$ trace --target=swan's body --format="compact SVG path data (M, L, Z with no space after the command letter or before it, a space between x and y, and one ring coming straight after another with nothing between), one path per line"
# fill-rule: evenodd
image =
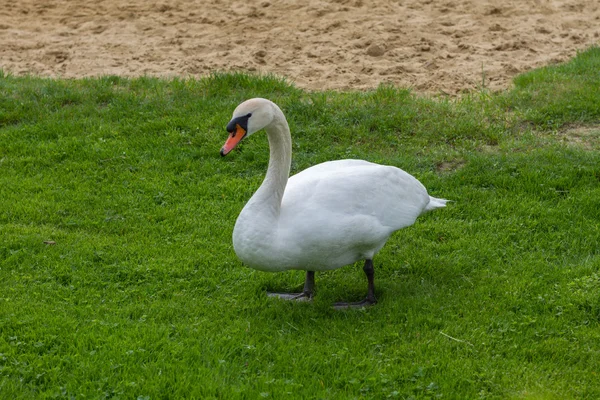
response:
M291 139L288 125L282 112L274 103L264 99L251 99L238 106L228 127L231 135L220 153L224 156L244 137L264 128L268 135L270 147L270 162L264 182L248 202L238 217L233 234L234 249L239 258L250 267L263 271L306 270L311 272L335 269L362 260L367 260L365 267L368 277L367 264L371 264L370 293L372 281L372 259L395 231L413 224L418 216L427 211L445 206L446 201L429 196L424 186L415 178L401 169L360 160L343 160L327 162L308 168L288 179L291 160ZM312 290L307 274L307 286Z
M293 269L322 271L338 268L361 260L373 258L394 231L413 224L431 201L424 186L413 177L400 169L359 160L341 160L321 164L307 169L290 178L285 189L278 217L272 214L265 217L255 210L265 203L261 199L258 205L251 199L238 218L233 235L234 249L243 262L253 268L265 271L279 271Z

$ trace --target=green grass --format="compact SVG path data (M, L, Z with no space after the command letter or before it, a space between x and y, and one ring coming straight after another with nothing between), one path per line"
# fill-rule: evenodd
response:
M501 93L478 92L458 99L432 99L387 86L368 92L308 93L275 78L217 74L202 80L127 79L116 77L76 80L53 80L0 74L0 397L8 399L47 398L165 399L170 398L389 398L596 399L600 395L600 50L596 46L567 63L530 72L515 78L515 89ZM277 102L287 115L294 139L293 172L330 159L357 158L399 166L417 176L434 196L455 200L448 207L420 218L416 224L394 235L375 260L378 306L338 313L329 306L337 300L360 300L367 290L360 264L317 275L317 295L313 303L293 303L267 298L265 289L296 290L304 284L302 271L268 274L243 267L232 250L231 234L237 214L262 181L268 160L266 135L255 135L223 160L218 152L226 137L225 126L238 102L257 95Z

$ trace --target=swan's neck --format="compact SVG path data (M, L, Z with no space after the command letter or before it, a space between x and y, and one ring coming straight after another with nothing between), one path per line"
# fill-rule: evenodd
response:
M290 130L282 111L275 107L274 114L274 118L271 124L265 128L268 138L270 150L270 157L267 172L264 180L261 186L249 201L246 207L263 218L272 222L278 218L280 211L282 198L285 190L289 175L291 163L291 155L292 151Z
M278 256L277 242L281 204L284 193L288 180L291 162L291 138L288 124L282 112L277 106L273 105L274 118L266 128L270 149L270 158L267 172L263 183L248 202L238 217L233 233L233 243L236 254L248 265L257 268L280 268Z

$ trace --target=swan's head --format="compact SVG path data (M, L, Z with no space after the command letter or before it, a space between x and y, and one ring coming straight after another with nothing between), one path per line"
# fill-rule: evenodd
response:
M273 120L273 104L269 100L258 98L254 98L241 103L234 111L232 118L226 127L230 135L220 151L221 156L224 156L234 149L242 139L268 126Z

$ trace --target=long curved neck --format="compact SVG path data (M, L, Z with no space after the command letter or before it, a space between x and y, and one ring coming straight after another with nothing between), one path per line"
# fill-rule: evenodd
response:
M250 208L254 208L254 212L261 212L263 218L278 218L280 211L282 198L286 187L290 171L292 150L290 130L284 115L279 108L275 106L273 111L274 115L273 121L265 128L268 138L270 150L270 157L267 172L264 180L261 186L249 201L246 207Z

